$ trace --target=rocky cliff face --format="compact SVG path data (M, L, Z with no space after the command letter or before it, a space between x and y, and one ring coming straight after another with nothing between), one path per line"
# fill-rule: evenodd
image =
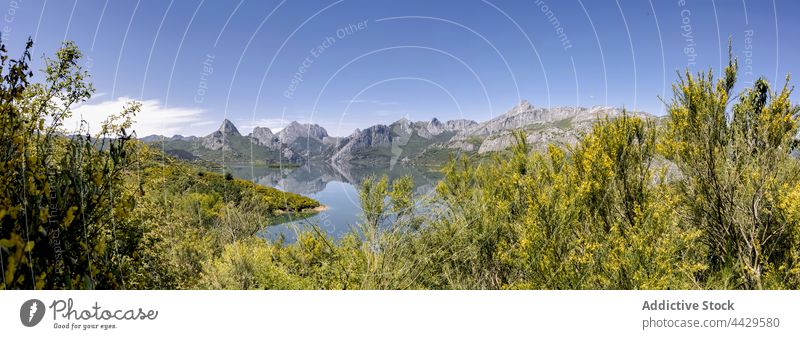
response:
M293 122L278 133L274 133L269 129L265 127L255 127L248 137L252 143L266 147L272 150L279 151L282 157L293 163L299 162L320 156L329 147L322 142L329 138L326 130L320 126L315 124L301 124L297 122Z
M482 123L471 126L458 133L456 140L479 136L489 136L501 132L524 128L533 125L552 123L568 119L573 119L573 121L594 120L598 114L618 113L617 109L570 107L536 108L527 101L524 100L504 114Z
M429 121L421 121L413 122L405 117L389 125L376 125L364 130L357 130L350 136L337 140L337 148L330 160L334 163L343 163L354 162L374 164L380 164L392 166L399 161L405 163L411 162L427 150L432 148L441 149L441 144L451 138L454 134L477 124L476 122L469 120L451 120L444 123L435 118Z
M445 126L436 118L434 118L430 121L426 122L422 121L414 123L414 129L421 138L429 139L442 133L445 131Z
M478 124L478 123L472 120L462 119L458 119L454 120L450 120L445 123L445 130L451 131L455 131L457 132L466 130Z
M378 151L378 148L384 147L391 147L393 137L392 128L385 125L376 125L362 131L357 129L355 132L343 140L338 149L331 158L331 162L338 163L344 163L352 161L358 156L368 156L368 154L361 154L370 151Z
M230 145L230 139L233 137L241 137L238 130L232 122L227 119L224 119L219 129L216 131L204 137L199 140L202 147L212 150L231 150Z
M321 141L326 137L328 137L327 131L322 127L316 124L303 124L293 121L276 135L282 143L290 144L299 138L312 138Z
M448 148L465 150L476 149L480 153L498 151L506 149L512 145L514 141L511 131L520 130L526 131L528 141L533 145L545 146L550 143L561 144L571 144L576 143L580 134L589 130L594 122L602 118L619 116L623 111L617 108L596 106L591 108L581 107L563 107L541 108L535 107L527 101L523 101L504 114L482 123L472 125L458 132L449 142ZM630 112L634 115L646 115L642 113Z
M435 117L429 121L421 121L413 122L405 118L403 118L389 125L398 135L410 135L416 132L417 135L425 139L430 139L439 135L445 132L458 132L463 131L472 126L477 125L475 121L463 119L455 120L450 120L444 123Z
M248 136L242 136L232 122L226 119L218 130L204 137L175 137L149 136L141 139L147 142L163 141L177 145L174 149L186 151L201 157L219 150L228 150L245 158L258 156L273 162L282 161L300 163L316 160L342 164L351 163L387 164L392 165L398 161L413 162L418 159L440 158L448 152L457 151L484 153L505 150L513 144L512 130L525 130L529 143L543 147L550 143L571 144L577 141L581 133L588 131L597 119L621 115L622 109L607 107L564 107L538 108L524 100L504 114L482 123L464 119L451 120L444 122L434 118L429 121L413 121L403 118L389 125L376 125L362 130L358 129L347 137L331 137L324 128L316 124L302 124L294 121L276 134L266 127L256 127ZM185 146L189 144L199 144L201 152ZM644 116L644 112L630 114ZM250 144L257 146L254 150Z
M238 130L234 124L229 120L228 119L224 119L219 129L218 130L223 133L228 134L233 134L240 135L239 131Z
M264 127L255 127L251 133L248 136L253 143L259 145L266 146L270 148L276 148L280 146L280 142L278 137L268 128Z

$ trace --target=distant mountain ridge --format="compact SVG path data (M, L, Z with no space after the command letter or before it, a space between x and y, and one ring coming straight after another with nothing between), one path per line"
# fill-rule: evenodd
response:
M170 137L155 135L147 136L139 139L147 143L159 142L169 154L184 158L199 158L212 161L251 162L263 162L267 164L300 164L312 161L323 161L336 164L385 165L393 166L397 163L438 163L444 161L453 153L481 153L501 151L509 147L513 142L512 131L521 129L527 131L528 141L533 145L545 146L550 143L572 144L600 118L620 116L622 109L610 107L556 107L548 108L536 107L524 100L503 114L481 123L465 119L459 119L442 122L436 118L426 121L413 121L403 118L388 125L380 124L363 129L357 129L347 137L331 137L322 126L294 121L276 133L265 127L256 127L244 137L230 120L225 119L217 130L203 137L177 135ZM631 115L649 115L641 112L630 112Z

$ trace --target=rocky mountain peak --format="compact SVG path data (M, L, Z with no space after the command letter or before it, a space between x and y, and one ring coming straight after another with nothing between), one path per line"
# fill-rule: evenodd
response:
M445 131L445 128L441 121L434 117L427 125L425 129L426 129L427 133L431 135L432 136L438 135Z
M321 141L328 136L327 130L317 124L302 124L296 121L292 121L289 125L276 134L282 143L291 143L300 138L313 138Z
M270 129L266 127L255 127L253 130L252 135L259 135L268 136L272 136L274 135Z
M526 100L523 100L506 113L508 115L517 115L524 114L533 110L534 110L535 107Z
M389 125L389 127L399 134L410 135L414 130L414 123L410 120L404 117Z
M224 119L218 130L200 139L202 147L214 150L221 150L219 149L229 150L230 146L229 137L239 137L241 136L238 130L230 120Z
M270 129L266 127L255 127L249 135L251 142L259 145L263 145L271 147L279 146L279 143L277 139Z
M335 153L331 159L335 163L343 163L352 160L357 152L377 147L387 147L392 145L393 138L392 135L392 127L384 125L375 125L363 130L357 129L346 141L340 149Z
M464 119L456 119L454 120L448 120L445 124L445 129L449 131L453 131L458 132L464 130L473 126L477 125L478 123L472 120Z
M412 123L412 121L405 117L403 117L393 123L391 124L394 125L411 125Z
M219 129L204 137L186 137L178 135L172 137L150 136L141 139L147 142L173 143L177 150L187 152L185 141L197 141L202 151L195 155L213 156L217 154L209 151L220 150L233 151L219 154L241 155L256 154L271 161L284 160L294 163L316 160L327 160L333 163L386 164L391 166L399 160L405 163L435 159L442 149L458 149L462 151L482 153L506 149L515 142L511 131L523 129L528 132L528 140L532 145L567 144L577 142L579 136L601 118L619 116L620 108L599 106L587 107L562 106L556 107L534 107L529 101L523 100L503 114L481 123L465 119L442 121L436 118L416 122L404 117L387 126L381 124L363 129L357 129L347 137L330 137L324 128L316 124L306 124L293 121L276 134L267 127L256 127L244 138L230 120L225 119ZM243 141L248 141L253 144L252 149L242 149ZM640 112L628 114L645 115Z
M239 132L235 125L229 120L228 119L224 119L218 131L223 133L226 134L232 133L239 134Z

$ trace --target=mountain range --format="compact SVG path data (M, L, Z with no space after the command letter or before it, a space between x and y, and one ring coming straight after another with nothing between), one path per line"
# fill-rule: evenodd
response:
M455 153L478 154L501 151L509 147L513 141L512 130L526 130L528 142L535 147L543 147L549 144L572 144L600 118L619 116L623 109L608 107L535 107L527 101L523 101L505 113L482 123L464 119L441 121L435 118L428 121L413 121L403 118L388 125L380 124L357 130L345 137L331 137L324 128L316 124L291 123L276 133L265 127L255 127L251 133L243 136L231 121L225 119L219 129L203 137L177 135L170 137L152 135L139 139L147 143L158 143L168 154L185 159L201 159L218 162L252 162L270 165L281 164L299 164L319 161L340 164L383 166L392 166L399 162L406 164L424 164L441 163ZM648 115L640 112L628 112L634 115Z

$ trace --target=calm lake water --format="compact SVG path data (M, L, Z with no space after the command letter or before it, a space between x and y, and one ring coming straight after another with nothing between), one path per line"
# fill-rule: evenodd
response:
M369 176L379 177L386 175L391 179L410 174L414 182L416 195L426 195L431 193L442 176L440 172L433 172L423 168L407 166L396 166L390 169L383 168L335 167L325 163L315 164L311 163L301 167L280 169L263 166L243 166L229 165L228 168L235 177L253 181L258 184L272 187L310 197L325 205L327 209L313 216L304 219L288 216L285 222L267 227L260 235L274 240L284 236L285 242L294 242L298 231L315 225L337 239L346 234L359 222L362 215L357 187Z

